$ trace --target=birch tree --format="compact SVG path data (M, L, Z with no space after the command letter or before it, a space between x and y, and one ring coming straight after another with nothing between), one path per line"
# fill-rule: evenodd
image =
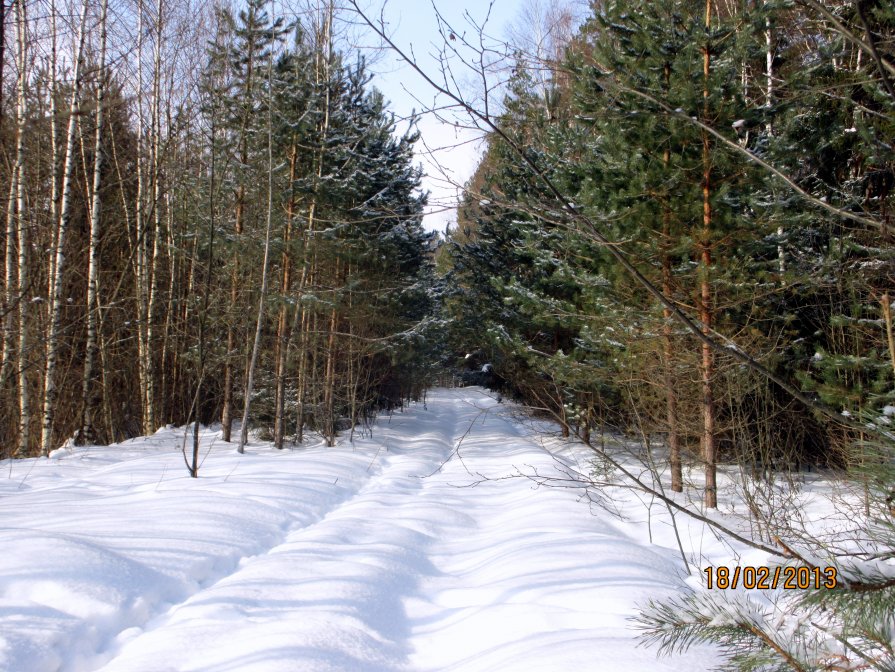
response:
M47 304L50 310L49 324L46 342L46 362L44 380L41 449L43 455L48 455L53 442L54 419L57 405L58 390L56 386L58 350L61 323L63 279L65 268L65 244L68 228L71 220L75 163L75 144L80 111L87 12L89 3L85 0L82 4L76 40L72 90L70 99L60 207L50 288Z
M88 269L86 305L87 333L82 384L82 404L81 425L76 438L78 444L95 441L94 417L98 408L100 396L96 393L95 368L98 352L98 338L97 329L100 306L98 290L99 251L102 199L103 147L103 135L105 102L107 22L108 0L102 0L99 29L100 33L100 50L95 101L95 125L93 178L90 211L90 235L88 255Z
M155 346L158 339L156 318L159 289L162 247L164 243L162 228L162 217L163 203L161 182L162 172L161 146L163 142L161 124L162 59L165 21L164 0L156 0L155 9L150 113L150 141L149 148L150 210L152 217L151 250L145 275L147 282L143 290L146 294L144 367L146 371L143 422L143 432L148 435L155 431L157 423L157 381Z
M18 388L18 426L17 455L26 455L30 445L31 410L25 357L30 345L28 329L28 307L30 302L25 297L28 281L28 235L25 192L24 137L27 111L25 98L29 72L28 63L28 23L25 0L18 0L16 4L18 76L16 90L16 109L15 162L10 177L10 196L7 213L6 294L5 308L8 330L5 334L3 356L2 388L9 371L15 368ZM13 332L15 316L18 317L17 341L13 349ZM18 242L18 257L16 258L14 244ZM14 348L17 359L13 360Z
M16 102L15 131L13 162L10 177L5 222L6 228L5 274L3 313L3 328L2 361L0 361L0 389L4 388L14 366L13 358L15 331L15 318L18 300L16 265L16 241L19 236L17 223L22 219L23 214L19 209L21 191L24 187L23 180L25 116L25 91L29 69L27 63L28 56L26 8L20 0L15 3L16 29L16 55L18 67L18 75L14 90ZM5 13L2 18L5 22Z

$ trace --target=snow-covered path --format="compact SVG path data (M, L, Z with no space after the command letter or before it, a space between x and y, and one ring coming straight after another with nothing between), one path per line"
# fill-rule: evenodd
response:
M242 457L210 431L203 438L209 453L197 479L188 479L179 450L182 432L170 428L118 446L60 451L54 459L5 462L0 496L0 670L11 672L148 672L477 670L695 670L708 668L710 649L657 661L653 651L638 648L628 620L639 602L680 590L683 570L675 549L649 545L642 524L620 521L582 501L580 489L538 488L517 472L549 474L586 454L572 446L552 454L479 388L431 392L429 400L375 424L374 437L331 449L316 447L281 452L257 443Z

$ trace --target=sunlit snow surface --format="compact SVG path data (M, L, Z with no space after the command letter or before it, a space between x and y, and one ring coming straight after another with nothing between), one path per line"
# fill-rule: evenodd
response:
M428 401L377 421L372 436L327 449L318 445L278 451L259 441L240 456L213 431L204 432L200 479L189 479L181 452L183 430L169 429L115 446L58 451L53 458L0 463L0 669L6 672L379 671L637 671L707 669L715 658L710 648L696 649L681 657L656 659L654 651L640 647L628 619L645 600L675 594L689 581L666 521L631 505L624 521L589 503L581 488L543 488L519 474L561 475L567 465L588 471L584 447L552 441L552 452L502 405L477 388L431 391ZM710 534L695 540L689 527L687 542L706 552L716 543Z

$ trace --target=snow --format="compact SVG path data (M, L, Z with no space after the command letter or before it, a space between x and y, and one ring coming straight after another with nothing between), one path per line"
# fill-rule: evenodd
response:
M673 541L673 532L657 512L629 507L623 519L589 503L586 490L567 475L590 467L584 447L556 439L545 444L519 418L511 405L499 404L478 387L431 392L427 402L376 422L372 437L330 448L315 445L280 451L256 440L241 456L212 429L203 429L200 478L189 479L183 460L184 430L167 427L153 435L108 447L65 447L48 459L4 461L0 490L0 669L11 672L376 671L485 671L622 670L626 672L707 669L717 660L712 647L694 647L684 656L656 659L655 651L639 647L629 619L645 601L670 596L700 584L698 567L689 578ZM719 545L710 533L686 524L681 532L688 543L708 554ZM537 487L544 477L567 487Z

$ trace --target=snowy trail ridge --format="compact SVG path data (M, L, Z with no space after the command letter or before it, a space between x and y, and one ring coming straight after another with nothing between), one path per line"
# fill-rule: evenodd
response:
M622 521L582 501L580 489L539 488L518 473L553 473L566 464L587 470L585 451L557 441L550 451L512 415L512 407L497 403L479 388L431 392L428 402L376 422L372 439L279 451L257 442L241 457L212 430L203 433L205 459L198 479L188 478L180 452L184 431L171 428L115 446L57 451L53 459L4 462L0 495L0 670L6 672L284 672L475 671L702 670L713 660L711 649L693 650L686 657L656 659L654 651L638 647L629 620L639 602L680 591L686 581L676 550L653 519L653 545L649 545L644 520Z

